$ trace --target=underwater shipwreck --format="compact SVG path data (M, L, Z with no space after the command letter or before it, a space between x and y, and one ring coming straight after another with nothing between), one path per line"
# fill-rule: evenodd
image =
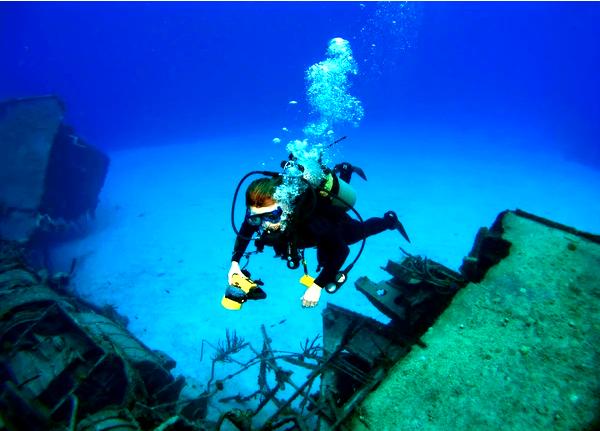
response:
M184 396L185 378L171 374L176 362L167 355L143 344L127 330L127 322L112 309L85 302L65 290L72 273L50 273L38 248L42 238L62 236L91 222L109 166L109 157L80 139L71 128L63 124L64 106L53 96L0 102L0 149L5 156L0 165L0 430L297 430L528 429L600 430L600 237L520 210L507 210L476 233L472 249L457 272L422 256L406 254L402 260L381 262L390 279L377 283L361 276L354 286L391 321L387 325L330 303L322 314L322 337L304 341L299 351L283 354L274 351L266 327L262 327L262 346L253 346L229 330L220 344L212 346L211 377L202 393L194 397ZM224 398L221 390L242 373L255 373L257 381L255 392ZM237 404L214 419L209 413L210 401Z

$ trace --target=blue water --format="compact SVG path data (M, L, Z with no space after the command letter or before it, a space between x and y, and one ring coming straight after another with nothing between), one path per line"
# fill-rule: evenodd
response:
M600 232L600 3L475 3L319 3L106 3L0 3L0 100L54 93L66 103L66 120L82 138L110 154L111 165L91 233L56 249L53 259L56 270L68 270L73 257L79 261L72 287L79 295L99 304L112 304L130 320L129 329L151 347L164 350L177 360L177 370L201 388L210 373L210 363L198 361L202 339L215 345L223 338L225 328L234 328L256 347L261 346L260 325L265 323L276 349L296 351L300 342L321 332L320 313L328 301L385 320L352 286L361 274L379 282L389 277L379 269L390 258L401 258L398 245L457 270L480 226L489 226L501 210L519 208L596 234ZM246 305L240 314L220 308L234 235L229 225L231 197L239 179L251 169L276 169L287 156L285 143L305 137L301 129L314 119L307 98L306 69L325 59L329 40L339 36L350 43L359 73L349 76L349 93L359 101L365 115L357 125L335 124L335 137L349 136L333 149L333 162L347 160L364 168L369 181L352 180L359 197L357 207L364 218L396 210L412 238L410 246L392 231L369 239L362 256L341 292L323 297L318 308L308 311L299 307L298 275L268 253L253 257L249 269L264 280L269 299ZM255 373L240 385L246 395L256 387ZM312 270L316 266L314 254L307 254Z
M364 103L366 114L362 127L392 125L400 130L427 130L429 134L442 133L457 136L481 129L501 137L522 138L527 146L546 148L551 144L589 163L600 164L599 142L600 90L598 80L600 60L600 6L596 3L391 3L139 3L17 3L0 5L0 49L3 66L0 71L0 98L56 93L67 103L69 120L83 137L103 149L170 139L185 140L275 129L295 116L287 108L288 99L304 100L304 70L322 58L328 40L337 35L350 41L361 70L352 92Z

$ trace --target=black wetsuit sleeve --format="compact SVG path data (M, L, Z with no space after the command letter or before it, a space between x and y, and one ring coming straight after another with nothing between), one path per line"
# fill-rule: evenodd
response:
M253 226L244 221L242 225L236 238L233 251L231 260L234 261L239 262L246 250L253 234L257 231L258 227Z

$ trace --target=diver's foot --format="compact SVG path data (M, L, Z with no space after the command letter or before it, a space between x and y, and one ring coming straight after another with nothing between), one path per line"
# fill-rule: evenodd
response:
M403 237L410 243L410 240L405 229L394 211L389 211L384 214L384 219L385 219L389 220L390 224L390 229L398 230Z
M346 182L346 183L350 183L351 177L354 172L366 181L367 180L366 176L364 172L360 167L354 166L346 162L338 164L334 167L333 171L338 174L339 178Z

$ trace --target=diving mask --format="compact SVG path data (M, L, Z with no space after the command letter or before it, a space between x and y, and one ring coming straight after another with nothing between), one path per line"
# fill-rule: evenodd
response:
M276 223L280 222L283 211L281 207L278 207L274 210L269 212L261 213L252 213L248 208L246 215L246 220L250 225L254 226L258 226L265 222Z

